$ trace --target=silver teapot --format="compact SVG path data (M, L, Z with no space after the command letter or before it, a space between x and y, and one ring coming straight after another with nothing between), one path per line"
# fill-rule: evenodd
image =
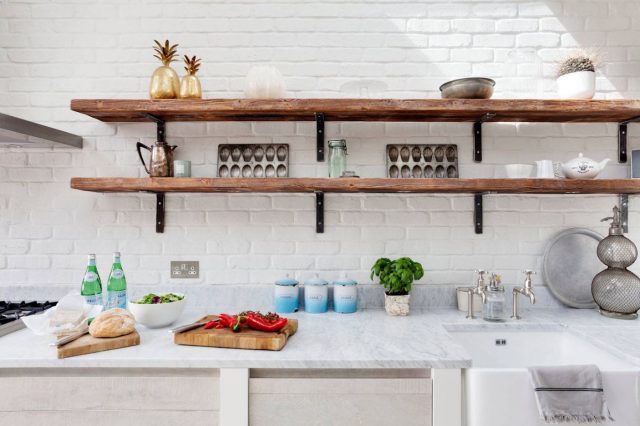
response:
M137 150L141 161L146 171L150 177L173 177L174 173L173 168L173 152L178 146L172 146L163 141L158 141L151 147L150 147L140 142L137 143ZM151 152L148 169L141 152L141 147Z

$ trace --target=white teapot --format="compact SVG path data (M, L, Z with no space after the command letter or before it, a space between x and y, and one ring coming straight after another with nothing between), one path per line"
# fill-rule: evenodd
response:
M562 164L562 169L565 176L570 179L593 179L603 170L610 159L604 159L599 163L591 159L584 157L581 152L578 157Z

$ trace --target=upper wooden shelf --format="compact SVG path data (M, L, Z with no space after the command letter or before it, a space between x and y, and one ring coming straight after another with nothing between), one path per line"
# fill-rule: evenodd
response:
M478 100L412 99L405 100L387 99L286 99L264 100L247 99L159 100L77 99L71 101L71 109L105 122L139 122L150 121L153 116L166 122L175 121L315 121L315 113L323 113L325 121L394 121L417 122L476 122L480 120L500 122L625 122L640 117L640 100L514 100L500 99ZM490 118L484 114L496 114Z
M640 179L607 179L585 180L553 179L406 179L372 178L268 178L261 179L231 178L87 178L76 177L71 179L71 187L80 190L98 192L209 193L311 193L315 192L340 193L500 193L527 194L640 194Z

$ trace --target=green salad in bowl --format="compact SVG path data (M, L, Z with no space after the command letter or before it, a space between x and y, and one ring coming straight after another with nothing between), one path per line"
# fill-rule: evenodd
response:
M154 328L166 326L172 323L178 319L182 313L186 305L186 299L184 294L178 293L157 294L151 293L137 299L131 300L128 306L129 310L134 316L136 321L150 328Z
M157 295L153 293L149 293L138 300L133 302L137 304L149 304L170 303L180 301L184 299L184 295L177 294L173 293L169 293L161 295Z

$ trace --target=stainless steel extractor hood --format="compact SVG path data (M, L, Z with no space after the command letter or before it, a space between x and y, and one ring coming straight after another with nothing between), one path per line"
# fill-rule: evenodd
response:
M35 147L48 147L55 146L76 148L81 149L83 145L82 137L46 126L12 116L0 113L0 147L4 146Z

